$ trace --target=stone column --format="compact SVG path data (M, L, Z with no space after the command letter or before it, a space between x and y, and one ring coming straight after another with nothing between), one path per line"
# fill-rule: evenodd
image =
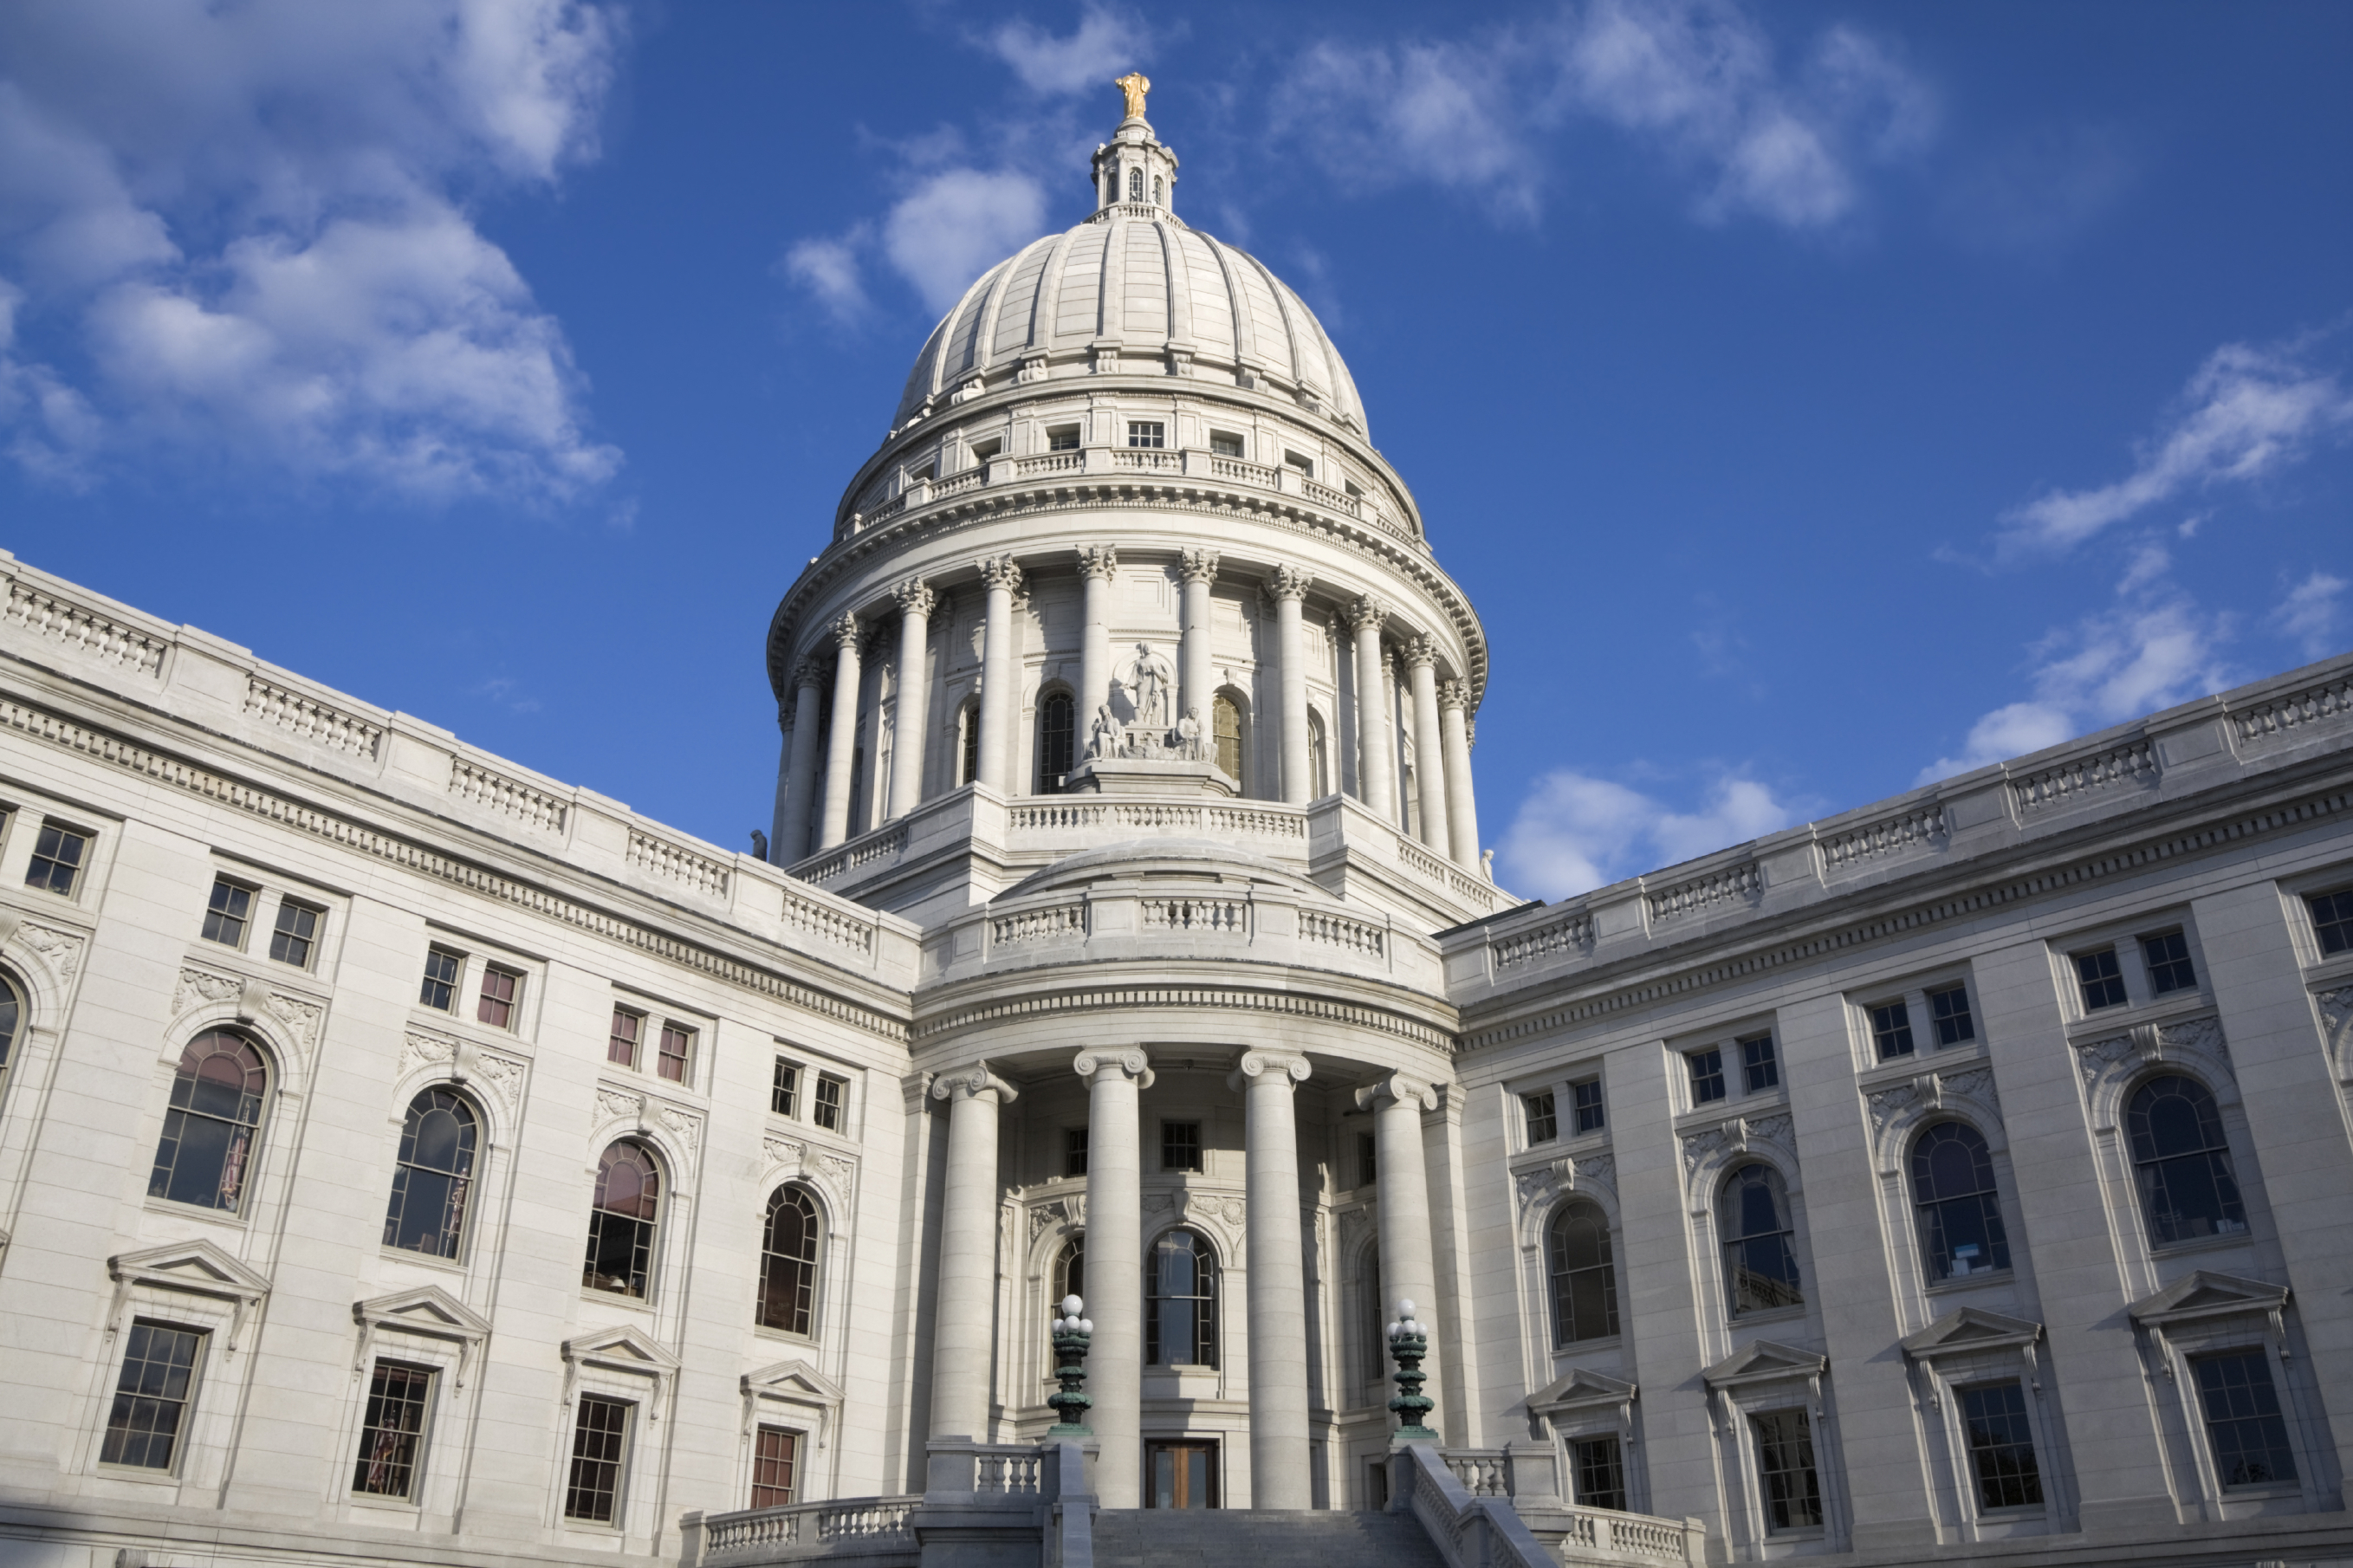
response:
M828 736L820 849L835 847L847 837L855 754L860 676L860 628L855 614L846 614L829 627L837 646L833 710Z
M1012 595L1021 583L1022 572L1010 555L982 562L981 567L987 589L980 714L981 726L977 782L1001 796L1008 794L1008 756L1011 731L1018 711L1016 666L1012 645Z
M1374 1113L1378 1240L1386 1315L1394 1316L1394 1302L1401 1297L1417 1302L1417 1312L1436 1311L1439 1301L1421 1122L1422 1111L1436 1109L1438 1097L1430 1086L1395 1073L1355 1091L1357 1107ZM1449 1411L1439 1392L1437 1340L1426 1363L1425 1393L1437 1401L1441 1417ZM1440 1325L1440 1338L1456 1331L1458 1325Z
M774 829L776 864L791 865L805 857L809 851L810 817L818 785L817 773L824 670L821 663L812 657L797 662L792 675L795 695L791 736L786 754L785 787Z
M1305 1510L1312 1507L1304 1285L1294 1110L1294 1085L1308 1079L1311 1066L1303 1056L1276 1051L1246 1051L1230 1083L1246 1093L1247 1260L1249 1271L1247 1300L1252 1508L1261 1510Z
M1309 802L1313 786L1307 713L1307 678L1302 611L1303 595L1314 581L1310 574L1288 566L1278 567L1271 585L1276 606L1280 696L1281 799L1293 805Z
M1449 826L1449 847L1452 859L1466 868L1478 869L1482 863L1471 765L1467 713L1468 688L1461 680L1444 681L1439 692Z
M933 1098L949 1101L945 1181L941 1205L939 1262L932 1376L930 1436L987 1441L989 1435L997 1264L999 1107L1016 1100L1018 1091L991 1073L985 1061L939 1076L930 1088Z
M1388 721L1384 688L1386 679L1380 634L1388 614L1386 605L1370 595L1364 595L1350 608L1348 619L1356 638L1356 679L1360 789L1365 805L1387 821L1397 822L1392 750L1395 742Z
M1407 657L1412 692L1413 731L1421 840L1441 855L1449 855L1451 839L1446 775L1435 672L1436 645L1430 637L1418 636L1408 644Z
M1204 737L1211 734L1214 679L1210 645L1211 632L1210 586L1217 574L1220 556L1214 551L1189 549L1180 552L1180 574L1182 584L1178 720L1197 710Z
M1095 1324L1089 1361L1090 1422L1100 1444L1094 1489L1102 1508L1132 1509L1141 1506L1140 1385L1143 1359L1143 1270L1139 1094L1155 1080L1143 1050L1082 1052L1073 1066L1090 1088L1083 1250L1087 1315Z
M1082 634L1077 725L1080 737L1091 736L1098 709L1107 703L1113 677L1110 641L1111 602L1117 564L1114 546L1081 547L1077 552L1082 585Z
M928 618L936 599L932 589L920 579L910 579L892 589L901 616L892 771L887 814L892 819L911 812L922 801L929 688L928 668Z

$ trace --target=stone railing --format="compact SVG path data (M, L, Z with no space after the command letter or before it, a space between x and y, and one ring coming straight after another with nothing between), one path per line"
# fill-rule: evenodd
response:
M981 1494L1035 1495L1040 1491L1041 1454L1036 1447L993 1445L977 1447L975 1452L975 1491Z
M1533 930L1493 942L1494 963L1499 971L1532 963L1560 952L1583 952L1590 948L1594 941L1594 922L1590 913L1581 909Z
M347 755L372 760L377 757L385 731L382 726L255 676L248 676L244 711L290 734Z
M2160 769L2152 742L2143 738L2090 757L2073 759L2051 768L2013 779L2010 786L2021 816L2052 807L2079 796L2117 785L2154 782Z
M1180 451L1143 448L1113 448L1113 466L1114 469L1182 473L1186 468L1185 454Z
M868 864L897 855L905 848L908 835L902 823L856 838L797 869L803 880L820 883Z
M1147 898L1140 901L1142 929L1191 931L1210 934L1247 934L1250 927L1248 900L1174 896Z
M729 872L725 864L681 845L633 828L628 837L627 861L633 867L709 897L724 900L728 894Z
M1076 902L1014 912L990 919L990 941L994 946L1025 945L1064 940L1083 940L1086 933L1086 912L1084 903Z
M1075 450L1064 450L1013 458L1009 465L1011 475L1017 479L1028 479L1053 474L1082 472L1084 466L1084 454Z
M1212 454L1208 460L1208 476L1265 489L1276 489L1279 482L1277 470L1271 467L1252 463L1239 458Z
M1443 1448L1440 1452L1446 1466L1471 1496L1502 1498L1511 1496L1511 1468L1507 1453L1502 1449Z
M566 804L556 796L460 758L453 760L448 794L454 798L478 805L494 813L511 817L528 826L560 835L565 831L567 815Z
M1310 944L1335 946L1351 952L1377 959L1385 955L1388 932L1383 927L1348 917L1304 908L1298 916L1301 940Z
M784 893L781 920L784 927L869 956L873 951L876 934L876 923L787 888Z
M1649 896L1651 920L1654 922L1663 922L1689 916L1722 902L1752 898L1761 892L1763 882L1761 868L1753 860L1687 880Z
M2326 720L2343 719L2353 712L2353 678L2340 678L2267 700L2231 715L2241 745L2255 745L2285 738Z
M102 661L153 677L160 673L168 641L120 622L94 609L42 591L11 577L0 616L50 641L95 657Z
M1391 1454L1391 1508L1413 1513L1451 1568L1558 1568L1558 1562L1540 1542L1504 1498L1472 1496L1428 1442L1402 1444Z
M1941 804L1932 804L1824 838L1820 846L1825 869L1834 871L1918 845L1932 845L1947 838L1948 832L1945 810Z
M1364 510L1360 499L1311 479L1303 478L1300 483L1301 493L1306 498L1326 507L1352 516L1360 516Z
M862 1498L737 1511L685 1520L691 1539L688 1565L737 1563L771 1560L902 1554L912 1562L917 1546L908 1518L922 1500L918 1496Z

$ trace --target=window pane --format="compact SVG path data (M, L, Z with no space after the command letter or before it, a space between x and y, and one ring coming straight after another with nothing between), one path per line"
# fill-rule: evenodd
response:
M1914 1053L1915 1046L1909 1021L1908 1005L1901 1001L1870 1009L1875 1047L1880 1060Z
M1966 1434L1982 1510L2038 1507L2043 1502L2023 1391L2018 1382L1959 1390Z
M353 1492L367 1495L406 1498L413 1497L432 1374L429 1370L380 1362L375 1366L353 1485Z
M152 1173L148 1195L203 1207L236 1213L239 1208L265 1102L267 1072L258 1048L241 1037L221 1029L197 1037L183 1051Z
M1088 1128L1071 1128L1064 1131L1064 1164L1063 1174L1067 1177L1082 1177L1088 1173Z
M2089 1011L2124 1005L2127 999L2116 954L2110 948L2094 952L2077 955L2074 960L2084 1008Z
M813 1108L813 1120L818 1127L830 1131L840 1131L845 1100L846 1080L831 1075L820 1074L816 1088Z
M1555 1095L1550 1090L1523 1095L1527 1128L1527 1142L1534 1144L1554 1141L1557 1135Z
M1976 1037L1966 986L1954 986L1947 989L1928 993L1927 996L1939 1047L1948 1047Z
M498 1027L512 1027L521 977L513 973L491 967L485 967L478 1006L478 1021Z
M447 1013L451 1010L459 976L459 955L440 949L428 949L420 993L420 1005Z
M795 1064L780 1058L776 1059L772 1079L771 1110L773 1114L787 1118L796 1117L799 1070Z
M608 1062L635 1068L645 1021L644 1016L617 1006L614 1011L608 1035Z
M1625 1489L1622 1458L1619 1439L1614 1436L1576 1440L1570 1446L1575 1501L1581 1506L1624 1511L1629 1508Z
M1207 1241L1190 1232L1174 1230L1156 1242L1147 1273L1146 1327L1147 1355L1151 1364L1217 1366L1216 1262Z
M789 1186L781 1189L770 1199L763 1248L763 1268L756 1321L763 1326L802 1336L811 1333L818 1277L819 1226L815 1204L805 1190Z
M1571 1085L1575 1131L1581 1134L1601 1130L1604 1125L1604 1112L1601 1084L1597 1080Z
M172 1468L193 1389L193 1373L204 1336L197 1331L134 1321L126 1346L100 1457L102 1463L161 1470Z
M2320 951L2325 957L2353 949L2353 888L2311 897L2307 901L2311 912Z
M2226 1488L2264 1486L2295 1482L2297 1472L2265 1351L2259 1349L2192 1360L2220 1484Z
M449 1090L436 1089L418 1093L407 1109L383 1237L383 1246L448 1258L459 1257L479 1132L479 1120L470 1105Z
M203 939L235 947L242 946L254 890L223 879L216 879L212 889L201 932Z
M1749 1164L1734 1173L1725 1184L1720 1220L1727 1285L1735 1313L1800 1305L1803 1298L1786 1201L1778 1176L1763 1164Z
M1810 1415L1805 1410L1791 1410L1751 1416L1768 1532L1820 1527L1823 1521L1819 1481L1810 1438Z
M1778 1085L1777 1053L1772 1037L1766 1035L1740 1041L1746 1092L1753 1093Z
M788 1506L796 1500L799 1434L779 1428L761 1426L756 1436L750 1507L756 1509Z
M1989 1149L1976 1130L1956 1121L1929 1127L1913 1146L1912 1177L1924 1254L1931 1280L2008 1268L2010 1261Z
M1162 1126L1162 1169L1170 1171L1198 1172L1202 1170L1199 1123L1188 1121L1163 1121Z
M688 1079L694 1035L692 1031L666 1024L661 1032L658 1067L660 1078L684 1083Z
M1572 1204L1556 1215L1547 1228L1549 1274L1552 1282L1556 1348L1584 1340L1613 1336L1620 1331L1610 1238L1602 1211L1588 1204Z
M29 864L25 885L65 896L70 896L90 840L84 837L45 824L37 836L35 850Z
M1692 1093L1694 1103L1707 1103L1724 1099L1726 1094L1721 1050L1712 1049L1690 1053L1687 1059L1691 1079Z
M659 1173L649 1154L638 1145L625 1141L609 1146L601 1158L594 1208L591 1213L584 1272L584 1287L642 1299L649 1294L651 1253L655 1240L659 1193Z
M2144 957L2149 973L2153 994L2160 995L2196 987L2197 982L2184 933L2177 931L2142 939Z
M591 1394L583 1394L579 1401L565 1511L567 1518L610 1524L616 1519L629 1409L628 1403Z
M2211 1236L2243 1233L2248 1228L2216 1102L2205 1087L2186 1077L2171 1075L2152 1079L2134 1094L2127 1109L2126 1128L2153 1243L2162 1245Z
M270 957L275 961L307 969L314 946L322 911L281 899L271 942Z

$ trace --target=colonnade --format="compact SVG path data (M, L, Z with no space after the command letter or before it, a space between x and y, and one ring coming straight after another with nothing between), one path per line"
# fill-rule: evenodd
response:
M1468 868L1479 866L1479 841L1471 773L1467 682L1437 678L1438 645L1429 635L1411 635L1403 646L1409 693L1393 721L1388 699L1392 687L1384 636L1392 611L1375 595L1360 595L1344 610L1353 638L1358 796L1387 821L1403 819L1396 771L1398 724L1413 736L1418 838ZM827 627L836 650L830 675L832 698L820 771L818 754L828 668L815 656L797 664L775 826L777 858L787 865L801 858L814 817L818 850L833 847L848 837L857 758L863 626L849 613ZM1020 691L1011 612L1024 569L1008 554L977 563L986 596L979 699L976 781L1000 795L1011 793ZM1276 611L1275 701L1271 718L1282 801L1304 805L1312 795L1303 600L1315 581L1307 572L1281 564L1264 583ZM921 803L929 724L926 649L936 593L922 579L909 579L892 589L899 617L897 667L901 673L892 731L886 819L903 816ZM1197 711L1206 726L1213 711L1215 668L1211 651L1211 593L1221 558L1211 549L1186 549L1178 557L1181 584L1177 712ZM1104 544L1077 549L1083 624L1075 719L1082 735L1116 678L1109 635L1117 548Z
M1245 1098L1246 1321L1251 1506L1262 1510L1304 1510L1313 1506L1305 1269L1294 1090L1312 1075L1308 1058L1294 1052L1245 1051L1228 1084ZM1095 1329L1089 1360L1090 1423L1100 1444L1095 1489L1104 1508L1143 1506L1142 1373L1145 1353L1141 1092L1155 1081L1145 1051L1131 1048L1083 1050L1072 1065L1089 1089L1084 1299ZM992 1399L994 1301L997 1268L1000 1112L1018 1093L983 1062L939 1076L929 1092L949 1104L931 1389L931 1437L941 1440L986 1438ZM1420 1114L1437 1104L1431 1087L1392 1073L1356 1091L1358 1106L1374 1112L1379 1243L1386 1295L1428 1302L1438 1299Z

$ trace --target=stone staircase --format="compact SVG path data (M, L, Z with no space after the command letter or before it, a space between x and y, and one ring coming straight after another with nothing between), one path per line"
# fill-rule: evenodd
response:
M1096 1515L1093 1531L1094 1568L1191 1568L1201 1563L1223 1568L1445 1568L1445 1560L1419 1521L1409 1513L1228 1510L1104 1510Z

